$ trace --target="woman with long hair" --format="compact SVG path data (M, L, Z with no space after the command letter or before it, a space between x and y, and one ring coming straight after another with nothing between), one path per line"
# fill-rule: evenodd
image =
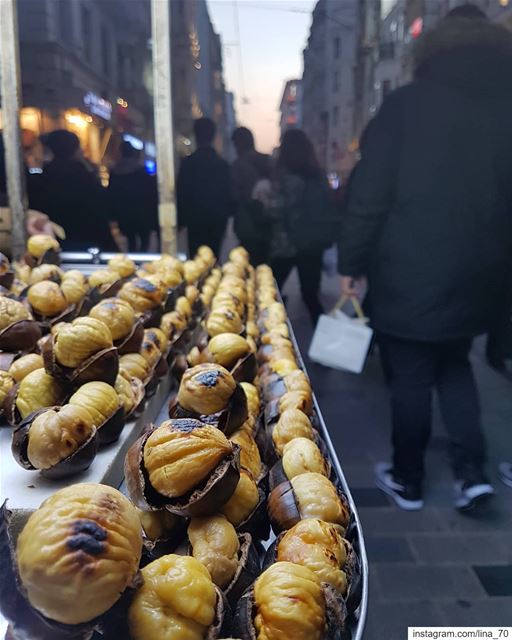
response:
M291 271L297 267L302 297L314 324L323 311L319 298L321 279L323 251L334 241L336 222L327 179L319 165L312 143L301 129L291 129L284 133L278 155L275 185L276 203L271 242L271 265L280 288L284 285Z

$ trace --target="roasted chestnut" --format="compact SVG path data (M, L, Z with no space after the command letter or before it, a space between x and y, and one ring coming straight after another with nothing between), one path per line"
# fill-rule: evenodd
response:
M259 488L249 471L241 469L240 474L240 479L232 496L222 507L220 511L235 527L240 532L249 532L255 537L264 541L269 537L270 527L266 509L265 491L260 484Z
M245 382L241 382L240 384L245 394L247 399L248 409L249 415L258 418L261 412L260 395L256 386L251 383Z
M63 275L63 271L57 266L52 264L42 264L32 270L30 275L29 282L31 285L44 280L51 280L60 283Z
M210 313L206 322L206 328L210 337L213 337L221 333L230 332L240 334L243 328L243 324L241 319L237 312L227 308L223 307L222 308L218 308Z
M198 288L196 286L192 285L187 285L186 288L185 293L186 297L191 305L193 305L199 298L200 293Z
M48 235L40 234L34 234L27 239L27 249L29 254L35 258L42 258L47 251L51 250L56 251L60 251L60 246L57 240Z
M123 403L114 388L108 384L99 381L95 381L84 384L69 398L69 404L83 408L87 410L91 416L94 425L98 431L99 444L107 444L117 439L124 425L125 416Z
M18 383L30 373L37 369L43 368L43 359L39 354L31 353L14 360L9 369L9 373L14 379Z
M124 409L126 417L130 416L141 404L144 398L145 393L144 386L139 379L132 377L126 377L119 373L116 378L114 388L119 397Z
M155 560L141 570L143 584L136 592L128 612L129 636L134 640L161 640L165 638L185 638L192 640L215 639L219 637L224 615L224 605L222 596L213 583L207 570L199 561L192 557L169 554Z
M274 531L279 531L289 529L302 519L316 518L338 526L343 533L349 523L350 515L349 508L345 499L337 490L331 481L323 475L318 473L308 472L296 476L289 481L284 482L275 487L270 494L268 502L268 512Z
M125 377L129 378L133 377L139 379L144 385L148 382L151 376L152 370L148 361L139 353L130 353L121 356L119 360L119 373Z
M240 264L246 267L249 265L250 260L250 256L248 251L242 246L239 246L232 249L229 254L229 261Z
M130 281L124 284L119 292L119 297L129 303L135 311L143 313L154 309L162 304L165 294L165 290L160 283L151 281L149 278L138 278Z
M134 311L129 303L119 298L105 298L92 308L89 313L90 317L103 322L107 325L114 341L125 339L132 330L136 320Z
M176 300L175 309L178 313L188 320L192 317L192 308L190 303L186 296L181 296Z
M22 303L10 298L4 296L0 296L0 332L17 322L31 319L31 314L27 307Z
M202 416L204 420L209 415L212 421L216 422L217 426L229 434L241 426L247 417L247 402L244 392L227 370L219 365L205 363L191 368L184 372L180 385L177 398L177 404L171 405L170 410L171 417L183 417Z
M245 357L251 352L250 347L246 340L240 335L233 333L221 333L212 338L209 342L207 348L208 360L221 365L227 369L231 369L240 359Z
M10 372L7 372L3 370L0 370L0 411L2 410L2 406L9 392L12 390L16 383L16 381Z
M145 511L137 509L146 540L152 543L166 539L182 520L179 516L174 515L165 509L154 511Z
M299 410L308 416L312 414L312 396L311 392L303 389L300 389L286 392L279 400L279 411L282 413L288 410Z
M315 442L307 438L301 437L296 437L288 442L283 449L283 454L281 459L277 461L270 471L270 488L272 489L280 483L291 479L300 474L310 472L319 473L329 478L330 472L330 465L323 455L318 446Z
M75 625L91 621L111 608L128 586L132 584L137 573L142 547L141 525L135 508L119 491L106 485L92 484L75 484L59 491L45 501L30 517L18 538L16 552L19 577L30 604L38 611L51 620L70 625Z
M89 277L89 283L91 287L101 287L105 285L111 285L117 282L121 279L119 274L115 271L108 269L98 269L93 272Z
M239 429L229 437L231 441L239 445L241 450L240 455L240 463L241 467L250 471L254 479L259 482L266 473L266 468L262 463L257 443L249 431L245 429Z
M199 266L192 260L188 260L183 263L184 272L184 276L187 284L194 284L198 281L201 276L201 270Z
M163 315L160 322L160 328L164 333L167 336L172 340L175 336L175 335L185 330L188 324L187 319L183 315L176 311L171 311Z
M26 418L29 414L42 408L57 405L64 399L65 389L61 383L46 373L45 369L36 369L24 377L17 388L12 390L17 392L12 396L12 402L10 407L6 407L6 414L11 424L15 424L19 422L19 417ZM10 402L8 397L5 402Z
M223 590L230 604L236 605L237 601L248 586L256 579L260 572L258 553L252 543L252 537L248 534L238 534L233 526L224 516L217 515L203 518L192 518L188 527L188 536L190 543L192 556L197 559L207 568L214 583Z
M82 317L76 319L71 323L65 323L58 331L54 338L53 350L57 363L65 367L72 368L76 368L93 355L105 349L113 347L112 335L109 328L103 321L90 317Z
M278 421L274 426L272 430L272 439L275 449L279 456L282 456L285 445L295 438L300 437L307 438L314 441L315 434L309 419L302 411L294 408L286 410L281 414Z
M29 303L35 312L44 317L54 317L60 315L69 305L69 304L60 286L54 281L44 280L30 286L27 297Z
M329 640L340 637L343 630L346 611L342 597L327 583L322 584L319 577L307 567L289 562L276 562L261 574L252 587L241 599L238 604L234 622L234 634L243 638L258 639L266 638L304 640Z
M52 478L61 478L83 471L89 467L97 452L96 428L88 411L78 406L65 405L61 407L54 407L40 410L23 421L13 434L12 451L15 458L22 467L29 470L40 470L44 476Z
M129 450L125 462L125 474L131 500L142 509L164 507L175 514L200 516L213 514L230 498L234 491L239 478L239 448L228 441L224 434L214 427L192 419L164 421L161 426L143 435Z
M76 270L66 272L65 271L60 285L62 290L69 304L77 304L84 298L88 291L87 281L84 275L80 272Z
M149 337L145 334L140 350L140 354L148 363L152 368L155 367L158 362L162 357L162 353L156 342Z
M108 268L112 271L118 273L121 278L125 278L130 276L134 274L136 270L136 265L127 255L120 254L112 257L108 262Z

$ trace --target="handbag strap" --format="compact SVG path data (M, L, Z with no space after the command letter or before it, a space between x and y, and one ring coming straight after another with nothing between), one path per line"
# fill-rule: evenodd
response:
M366 318L359 301L356 296L349 297L343 294L338 301L334 306L330 313L330 315L334 313L334 311L339 310L350 300L351 301L357 316L361 321L366 322L369 320Z

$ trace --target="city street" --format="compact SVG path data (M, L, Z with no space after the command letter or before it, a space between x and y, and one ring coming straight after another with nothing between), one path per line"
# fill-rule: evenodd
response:
M498 492L491 509L478 517L462 516L451 507L451 476L445 453L445 438L436 407L434 430L427 465L426 506L423 511L407 513L399 510L373 484L372 468L375 462L387 459L390 422L386 388L381 373L377 354L371 358L363 376L341 373L308 363L313 385L362 519L370 564L370 605L366 640L405 640L408 625L427 626L512 625L512 491L498 483L496 469L498 461L512 458L512 383L486 366L478 344L474 351L473 360L482 398L483 419L490 446L489 470ZM286 287L289 311L303 354L307 353L312 329L305 309L300 300L297 281L294 274ZM333 304L337 295L337 278L324 278L325 303Z

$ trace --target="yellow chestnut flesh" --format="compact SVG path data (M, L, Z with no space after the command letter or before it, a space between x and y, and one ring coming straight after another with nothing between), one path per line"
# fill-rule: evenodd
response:
M179 429L181 428L169 420L152 432L145 444L143 453L144 465L153 488L161 494L170 498L174 498L182 496L196 487L217 467L222 460L232 453L232 446L223 433L213 426L205 425L200 427Z
M141 525L135 507L116 489L101 484L75 484L57 492L45 501L29 518L17 541L17 560L20 577L30 604L48 618L67 624L85 623L104 613L116 602L137 573L142 549Z
M163 331L166 336L172 337L175 332L183 331L187 326L188 323L186 318L183 315L176 311L165 313L162 317L160 325L160 329Z
M181 381L178 394L178 402L185 409L203 415L210 415L225 410L236 388L236 383L231 374L223 366L205 363L193 367L185 372Z
M146 360L151 367L155 366L161 357L162 354L155 342L148 338L144 338L140 351L140 355Z
M95 429L90 415L88 411L80 407L65 404L58 412L52 409L45 412L36 417L30 426L27 453L28 461L37 469L48 469L75 453L81 445L87 441L93 434Z
M44 367L43 360L41 356L37 354L28 354L17 359L13 362L9 370L9 374L18 382L21 382L28 374L37 369L40 369Z
M288 562L277 562L270 567L256 580L254 588L255 607L257 611L254 621L257 640L281 640L285 639L302 640L323 640L325 628L325 601L320 580L311 570L306 567Z
M226 308L222 308L211 312L206 322L206 326L209 336L213 337L221 333L230 332L239 334L243 328L243 324L241 319L237 312Z
M149 275L147 278L140 278L130 281L123 285L119 293L119 297L127 302L138 312L145 312L155 308L162 303L165 291L162 288L160 282L155 282L149 279Z
M309 472L313 472L328 476L328 467L326 461L316 443L304 437L299 437L291 440L284 446L282 460L282 465L286 476L289 480L298 475Z
M11 374L0 369L0 408L3 403L8 393L13 388L15 384L15 380Z
M71 323L67 323L62 326L54 338L54 352L57 362L64 366L73 368L77 367L88 358L102 350L113 346L112 335L108 326L100 320L90 317L82 317L76 319Z
M221 333L212 338L208 344L208 350L212 361L229 369L233 367L238 360L248 355L251 350L247 341L242 336L232 333Z
M119 373L126 377L134 377L144 382L146 381L151 372L151 367L145 358L140 353L129 353L120 357L119 364Z
M135 322L135 313L130 304L118 298L108 298L95 305L89 312L90 317L94 318L103 322L109 327L113 340L117 340L125 338L131 331Z
M30 304L35 311L44 316L52 317L56 316L65 310L68 306L68 302L61 288L56 282L44 280L29 287L27 299Z
M168 554L152 562L142 569L143 585L138 589L130 606L128 614L129 629L132 640L204 640L209 626L214 622L217 597L214 585L207 570L199 561L192 557Z
M86 294L88 290L86 284L77 280L70 278L64 278L61 283L61 289L69 303L70 304L76 304L81 301Z
M98 269L92 273L89 277L89 283L91 287L98 287L102 285L109 285L114 283L120 280L120 276L117 272L107 269Z
M285 445L296 437L304 437L313 440L314 434L310 421L304 413L296 409L288 409L282 413L272 432L272 439L277 452L281 457Z
M113 271L118 273L122 278L128 277L134 274L136 270L136 265L128 256L120 254L115 256L108 261L108 268Z
M0 295L0 330L4 329L13 323L19 321L32 318L28 309L28 308L20 302Z
M125 410L125 414L128 415L135 407L136 399L134 390L132 386L132 382L127 378L120 374L116 378L114 387Z
M249 414L254 417L258 417L261 411L260 404L260 399L259 392L256 386L250 383L242 382L241 386L246 396L247 400Z
M144 511L137 509L143 530L147 539L154 541L164 538L176 525L179 521L179 517L172 514L166 510L152 511Z
M307 415L311 415L312 409L312 395L311 391L298 389L299 390L289 391L282 395L279 402L279 408L282 413L288 409L298 409Z
M238 566L238 555L240 547L239 540L234 527L224 516L213 516L206 518L192 518L188 528L188 535L192 550L192 555L202 563L208 570L213 581L219 588L223 589L227 587L233 579Z
M60 282L63 274L62 270L58 266L49 264L44 264L40 266L35 268L31 272L29 280L29 284L34 284L41 281L46 280L55 280Z
M16 400L16 406L22 418L26 417L32 412L42 408L60 404L63 394L63 390L61 386L54 378L47 374L45 370L42 368L33 371L23 378L18 389Z
M259 501L259 495L258 488L251 474L245 470L241 469L240 474L240 478L234 493L228 501L224 505L221 510L228 520L236 527L246 520L255 509Z
M322 582L327 582L337 589L340 593L345 594L347 589L347 577L342 568L345 563L347 555L347 547L341 535L335 526L317 519L307 519L301 521L285 533L278 546L276 561L287 561L307 567L317 575Z
M166 351L169 344L169 340L165 334L161 329L157 328L151 328L144 331L145 340L150 340L155 343L159 350L163 353Z
M113 387L103 382L97 381L87 383L82 386L73 394L69 400L69 404L84 408L88 411L91 416L94 426L98 428L118 410L121 403L118 395Z
M60 246L57 240L48 235L40 234L35 234L28 238L27 245L28 253L36 258L41 258L49 249L58 250Z
M230 440L241 447L240 456L240 466L251 472L252 476L256 479L258 479L262 471L262 465L259 450L255 440L248 429L238 429L230 438Z
M315 518L322 520L326 522L346 527L348 523L349 515L346 508L331 481L322 474L310 472L293 477L290 481L298 504L298 508L302 519Z

